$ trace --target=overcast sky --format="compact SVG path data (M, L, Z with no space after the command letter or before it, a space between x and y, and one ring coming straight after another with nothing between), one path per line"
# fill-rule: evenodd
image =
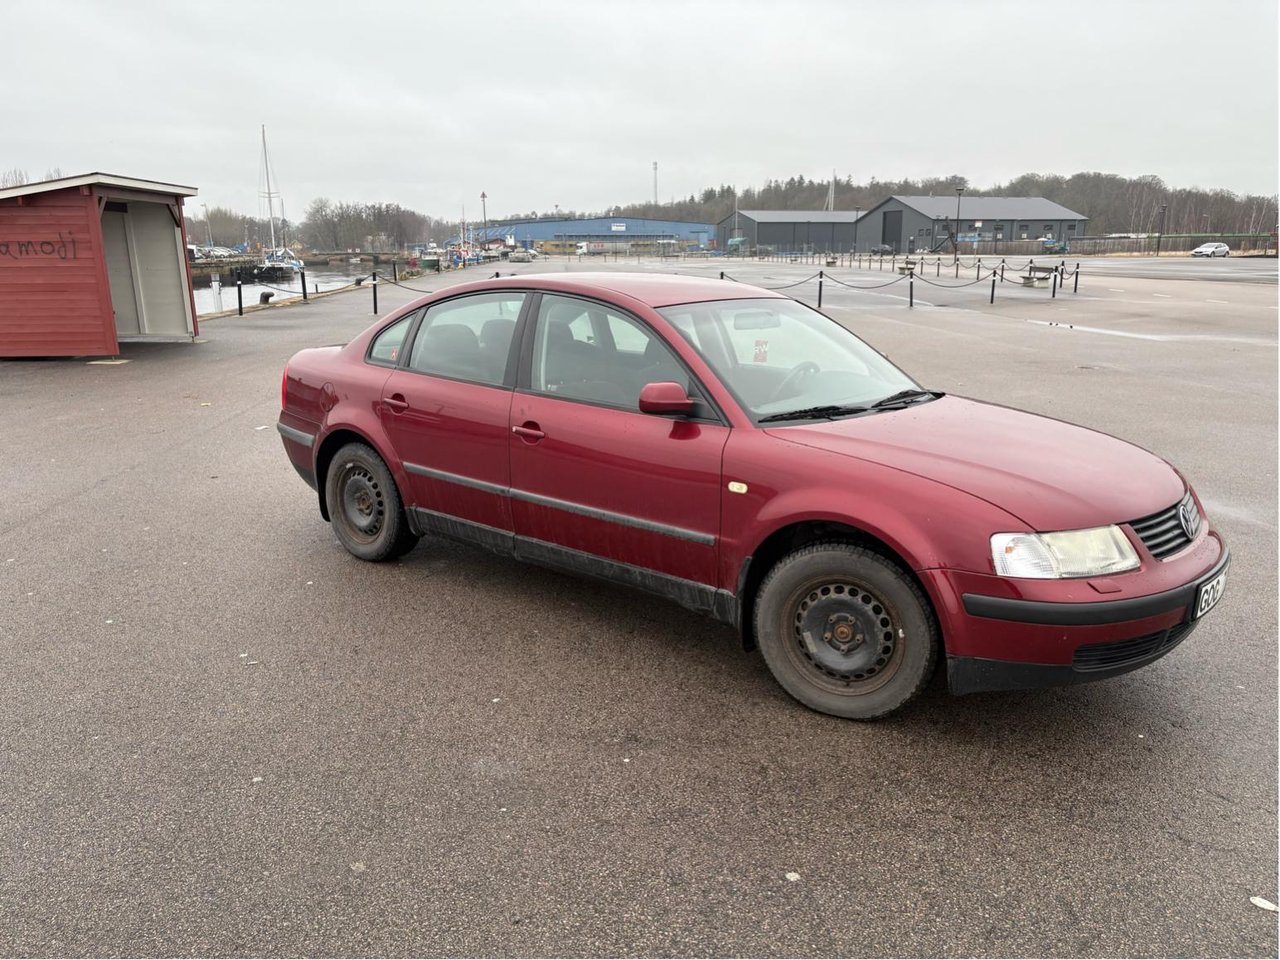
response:
M960 174L982 187L1028 172L1156 174L1170 184L1270 194L1277 190L1277 6L1275 0L1079 0L1063 3L910 0L908 4L885 2L509 2L286 3L6 0L0 7L5 93L0 100L0 170L19 166L38 179L52 166L69 175L96 170L197 186L201 201L253 213L259 210L259 125L263 123L288 214L297 219L312 198L396 202L435 216L480 215L479 193L487 191L489 217L553 208L589 210L652 198L655 159L662 201L717 184L761 185L766 178L852 176L857 180Z

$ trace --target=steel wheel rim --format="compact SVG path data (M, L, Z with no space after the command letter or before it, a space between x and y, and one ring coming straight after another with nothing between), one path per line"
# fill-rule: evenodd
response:
M384 493L376 477L362 465L353 462L345 467L339 479L340 505L339 514L348 533L354 538L366 543L374 542L382 530L386 520L386 503Z
M865 582L845 577L825 577L811 581L795 591L787 603L788 616L785 626L787 656L811 682L830 692L845 696L865 695L881 688L895 676L901 666L905 651L905 631L899 610Z

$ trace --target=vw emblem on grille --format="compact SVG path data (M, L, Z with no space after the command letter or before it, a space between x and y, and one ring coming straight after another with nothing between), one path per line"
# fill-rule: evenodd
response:
M1179 507L1178 515L1181 526L1188 539L1194 539L1199 519L1194 502L1185 499Z

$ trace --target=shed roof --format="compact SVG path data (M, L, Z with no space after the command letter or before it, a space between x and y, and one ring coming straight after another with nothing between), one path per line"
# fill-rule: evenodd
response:
M959 215L962 219L1020 220L1087 220L1087 217L1042 197L962 196L960 200ZM957 205L955 196L894 196L890 198L912 208L923 215L932 219L951 219L957 216Z
M101 185L137 191L189 197L197 195L198 191L195 187L160 182L97 172L75 176L34 182L22 185L0 189L0 199L4 199L83 186Z
M736 212L759 223L791 222L802 223L851 223L860 218L866 211L840 210L833 211L823 210L740 210ZM732 213L720 221L723 222L733 217Z

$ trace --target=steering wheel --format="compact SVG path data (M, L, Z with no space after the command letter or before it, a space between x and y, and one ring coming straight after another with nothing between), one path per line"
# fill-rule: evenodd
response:
M795 387L799 382L803 378L820 372L820 367L814 361L806 360L795 365L786 375L773 394L770 400L776 400L788 395L789 390Z

